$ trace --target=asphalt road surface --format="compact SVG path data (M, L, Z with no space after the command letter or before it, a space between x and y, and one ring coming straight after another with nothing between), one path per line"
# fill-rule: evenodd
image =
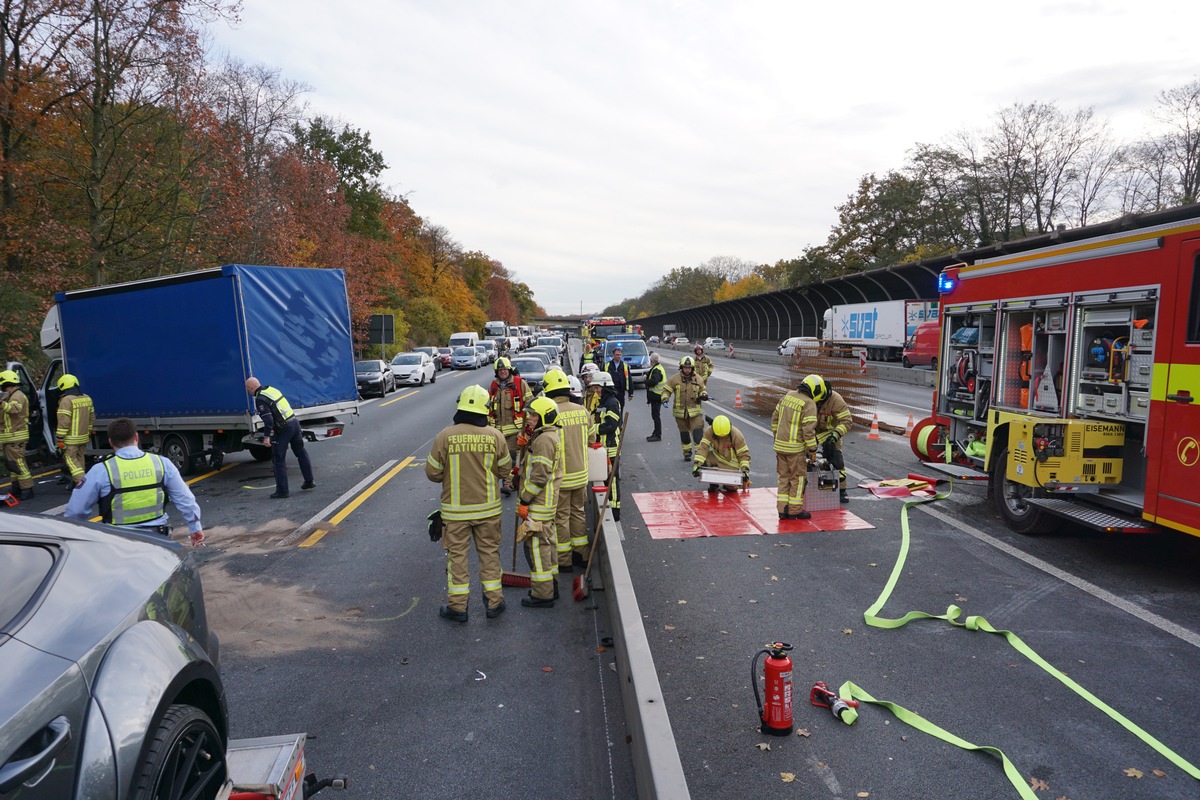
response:
M311 447L318 488L273 501L270 465L236 453L221 471L194 481L210 543L200 554L211 621L222 641L222 668L236 738L307 731L309 765L319 773L350 776L349 797L634 797L633 771L604 601L573 602L565 575L563 600L550 610L520 608L521 589L507 588L508 612L486 621L475 582L469 623L459 626L436 616L445 592L443 551L426 537L425 517L437 504L438 489L422 472L434 433L450 422L457 393L468 383L490 381L491 371L440 373L437 384L369 400L343 438ZM813 681L853 682L876 698L897 703L968 742L1001 749L1040 798L1196 798L1200 782L1010 645L1005 638L928 618L887 629L864 624L864 612L882 597L902 551L901 502L852 488L849 509L872 529L690 539L651 538L636 501L640 493L679 492L700 511L713 500L692 477L668 416L662 443L647 444L649 416L641 393L632 402L622 468L624 497L620 533L686 778L691 797L1018 798L996 754L962 750L906 725L884 708L864 704L853 727L807 702ZM1200 539L1181 535L1105 536L1074 528L1036 539L1012 534L1000 523L982 487L956 483L949 498L911 509L907 555L877 616L897 619L914 610L941 616L952 604L1020 637L1039 656L1191 765L1200 763ZM801 734L777 739L760 734L750 679L751 658L774 639L794 643L794 716ZM718 358L708 413L728 413L750 441L754 488L776 486L768 421L732 408L734 392L780 367ZM877 443L855 430L844 447L852 481L902 477L919 469L904 438L887 434ZM43 469L36 498L21 508L46 513L65 502L66 494ZM886 403L928 407L928 389L896 385L880 395Z

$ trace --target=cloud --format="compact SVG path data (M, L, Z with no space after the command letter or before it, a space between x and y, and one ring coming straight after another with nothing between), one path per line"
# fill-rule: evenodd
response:
M446 227L463 245L501 260L551 312L591 311L638 294L675 266L700 264L718 253L770 264L824 241L843 201L863 174L899 168L915 143L940 141L962 127L984 128L998 108L1019 101L1094 106L1122 136L1140 135L1158 92L1192 79L1190 32L1174 2L1147 0L1132 8L1116 2L970 4L937 0L916 4L865 2L838 6L778 1L616 0L607 3L464 0L331 5L313 0L247 0L239 29L214 31L220 45L244 60L264 62L312 85L311 109L369 132L390 166L383 179L397 192L407 193L417 213Z

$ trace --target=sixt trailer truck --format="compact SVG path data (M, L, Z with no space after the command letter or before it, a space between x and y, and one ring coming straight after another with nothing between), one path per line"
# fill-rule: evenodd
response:
M847 350L865 348L869 359L891 361L900 360L905 344L922 322L937 319L937 301L915 300L891 300L876 302L834 305L824 313L822 337L826 346L834 350Z
M95 403L96 424L88 454L110 453L104 428L115 418L128 417L142 430L141 443L170 459L185 475L205 465L219 467L225 453L248 449L256 460L269 460L272 451L261 444L261 422L243 382L252 375L284 392L301 423L306 441L317 442L343 433L342 415L359 413L346 282L342 270L231 265L189 273L57 294L42 329L42 348L53 361L40 389L45 410L39 421L46 443L52 442L58 396L56 380L65 372L75 375Z

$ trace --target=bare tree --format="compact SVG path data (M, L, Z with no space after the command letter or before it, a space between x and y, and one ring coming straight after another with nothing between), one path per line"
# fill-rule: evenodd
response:
M1166 127L1168 131L1162 136L1161 144L1168 167L1175 173L1178 195L1173 199L1180 204L1191 204L1200 199L1200 78L1185 85L1164 91L1158 97L1158 106L1153 116Z
M1079 226L1087 225L1095 215L1109 215L1118 211L1111 203L1112 196L1117 189L1120 174L1126 157L1126 148L1113 143L1107 121L1096 123L1093 133L1079 151L1071 179L1067 188L1067 201L1064 206L1070 205L1070 221Z
M221 123L227 127L238 142L241 155L241 171L252 182L265 168L269 156L287 141L287 136L294 126L302 121L305 109L300 97L313 89L303 82L283 78L279 69L260 64L248 65L236 59L228 59L212 77L210 83L210 96L213 109Z

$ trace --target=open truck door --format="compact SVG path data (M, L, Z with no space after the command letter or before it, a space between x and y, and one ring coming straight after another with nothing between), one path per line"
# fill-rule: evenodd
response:
M1175 305L1170 324L1158 332L1154 373L1152 379L1150 403L1161 408L1161 413L1150 415L1151 427L1148 438L1151 462L1160 464L1161 468L1148 474L1145 515L1158 524L1200 536L1200 506L1196 501L1196 487L1200 485L1200 238L1183 240L1180 251L1177 290L1162 301Z

